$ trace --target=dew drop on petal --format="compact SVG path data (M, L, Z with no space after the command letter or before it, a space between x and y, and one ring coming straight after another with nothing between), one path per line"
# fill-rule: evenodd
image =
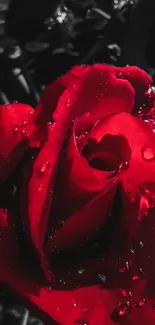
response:
M144 122L148 124L152 130L154 133L155 131L155 123L154 119L145 119Z
M132 292L125 289L123 289L121 290L121 294L123 297L127 297L132 296Z
M28 123L28 119L25 119L23 122L24 126L25 125Z
M140 278L141 277L137 274L135 274L134 276L133 274L132 280L135 281L139 280Z
M40 173L44 173L47 169L48 165L49 167L49 162L47 161L48 162L44 162L41 167L40 171L42 172Z
M85 269L84 268L80 268L77 273L79 274L77 275L82 275L85 271Z
M73 307L76 308L77 306L76 300L74 299L73 298L72 303Z
M105 283L106 279L106 276L103 274L99 273L97 276L99 280L101 283Z
M155 148L153 148L149 146L145 145L147 146L144 146L141 152L142 152L142 155L143 159L147 161L151 161L155 159Z
M140 298L139 302L135 305L138 307L143 307L146 303L146 299L144 298Z
M149 87L145 94L149 99L154 99L155 97L155 87L153 86L149 86Z
M15 128L15 129L11 131L11 134L15 134L18 130L18 127Z
M13 101L13 104L18 104L18 101Z
M132 306L131 306L129 301L125 303L121 303L118 308L115 309L112 314L112 317L114 321L118 322L120 317L122 317L128 315L132 310Z
M25 135L27 130L25 127L22 131L22 134Z
M139 241L139 246L142 248L144 248L144 243L141 241Z
M131 245L130 250L130 252L133 254L135 254L135 251L133 247Z
M119 268L119 272L122 273L126 272L126 266L121 267Z
M71 99L68 99L66 102L66 108L70 107L71 103Z
M41 183L38 187L38 192L41 192L43 188L43 185Z
M146 274L141 267L139 270L140 274L145 275L146 275Z

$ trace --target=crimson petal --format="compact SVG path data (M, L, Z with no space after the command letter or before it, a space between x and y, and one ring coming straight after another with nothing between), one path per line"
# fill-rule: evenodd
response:
M0 183L3 183L14 169L20 160L23 156L29 145L29 141L31 133L31 129L33 110L30 106L23 104L7 104L9 105L4 105L0 107Z

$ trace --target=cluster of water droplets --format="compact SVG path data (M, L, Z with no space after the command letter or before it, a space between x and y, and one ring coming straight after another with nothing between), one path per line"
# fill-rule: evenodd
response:
M22 123L17 124L11 132L11 136L17 134L18 131L20 131L23 136L28 136L28 132L27 134L28 131L27 126L28 122L28 118L25 118ZM14 101L13 104L8 104L7 106L7 110L9 110L10 111L15 104L19 104L18 103L17 101ZM30 111L30 115L33 114L33 111Z
M139 118L143 120L149 125L153 132L155 132L155 110L154 106L155 96L155 87L151 85L145 93L144 102L139 108L138 115L137 114L138 118Z

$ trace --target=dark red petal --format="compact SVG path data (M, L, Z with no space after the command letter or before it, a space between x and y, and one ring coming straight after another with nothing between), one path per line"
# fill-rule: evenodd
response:
M0 183L4 182L6 179L16 166L24 154L29 145L29 140L31 132L31 128L32 120L33 110L30 106L23 104L9 104L7 105L0 106Z
M80 73L86 69L88 67L85 65L83 66L76 66L71 69L67 74L59 78L49 86L46 89L41 97L41 98L35 110L34 117L34 119L36 126L35 132L32 139L31 144L32 147L35 146L38 141L42 142L45 140L46 132L46 123L49 122L53 121L53 114L57 106L59 98L63 93L70 83L76 82L76 79ZM39 142L38 145L39 147Z
M82 67L77 67L62 78L58 79L50 86L46 89L35 111L35 115L34 117L37 125L42 128L46 128L46 122L49 122L53 120L56 122L61 119L62 107L57 108L58 99L63 93L66 88L68 89L68 95L64 104L64 108L70 109L74 109L74 118L82 114L87 111L94 113L94 119L101 118L109 113L123 111L131 112L134 101L134 92L130 84L124 80L119 80L107 70L106 66L102 65L98 68L98 64L88 68L86 66ZM74 78L72 76L74 72ZM124 95L122 98L122 92Z
M10 288L21 298L28 308L40 318L44 323L51 325L61 324L63 325L82 324L75 322L80 319L85 323L91 325L104 325L115 325L115 320L112 316L115 309L118 308L120 301L125 300L122 295L122 284L121 279L123 279L122 272L120 277L117 271L120 261L112 251L109 259L100 258L91 260L84 263L86 270L86 276L90 276L91 281L91 285L84 285L88 282L83 283L82 287L78 288L75 286L70 290L67 284L59 288L47 287L35 273L29 260L29 264L22 262L20 256L17 256L15 248L17 240L9 222L11 215L0 210L0 227L2 234L0 245L1 262L0 267L0 281L2 285L6 284ZM126 299L132 301L133 307L131 312L119 319L120 322L125 321L126 324L139 325L154 324L153 299L150 297L146 297L146 287L147 282L143 279L136 281L132 281L131 290L134 296ZM110 277L109 289L103 286L105 284L95 285L94 280L99 272L107 272L107 282ZM146 304L142 307L137 308L135 305L142 297L146 298ZM146 239L150 232L145 232ZM124 289L128 290L126 282ZM123 256L120 249L119 256Z
M143 104L145 93L146 89L147 91L149 87L152 83L152 80L150 76L143 70L136 66L128 66L121 68L123 67L115 67L106 65L105 68L108 71L115 74L117 78L121 79L125 79L129 81L134 89L135 91L135 96L136 104ZM98 64L99 69L101 68L102 70L102 64Z
M91 155L100 145L100 157L102 155L102 171L97 168L92 168L89 163L87 155L82 155L82 146L80 148L81 154L78 149L79 138L82 137L83 143L89 141L89 137L91 137L91 130L88 134L80 135L78 139L76 139L78 132L83 125L87 115L83 115L82 117L75 120L73 131L68 144L65 156L61 163L63 168L60 167L56 182L56 189L54 198L51 221L51 226L55 224L56 220L64 220L73 214L93 197L98 193L103 191L104 187L110 182L111 182L118 172L120 165L130 160L130 149L127 142L123 136L115 137L108 135L104 137L102 142L100 144L94 137L95 142L89 148ZM113 159L113 168L109 170L104 170L104 161L108 166L112 166L111 156ZM106 155L108 154L108 148L110 157ZM90 123L91 121L91 115L90 117ZM79 145L81 146L81 140ZM60 197L61 199L61 205L60 202Z
M51 213L50 224L48 229L50 234L51 229L55 228L57 221L64 220L72 215L99 193L102 193L106 185L113 181L118 172L121 165L130 159L130 149L127 142L122 136L118 137L108 136L103 138L101 149L101 153L104 154L104 160L102 164L104 167L104 161L109 165L107 166L112 166L112 162L108 160L109 156L107 156L107 148L109 149L110 159L111 161L111 156L114 158L115 164L113 164L113 169L109 170L100 170L96 168L92 168L85 156L82 155L82 150L85 142L89 141L89 133L91 137L91 131L85 132L90 129L91 121L91 115L86 113L81 117L76 119L73 128L67 147L65 154L61 157L59 170L57 174L56 183ZM94 142L94 147L90 146L91 153L95 152L95 148L101 145L97 142ZM80 153L78 149L80 140ZM80 136L76 139L78 134ZM98 140L94 138L94 140Z
M152 83L152 80L150 76L144 71L139 68L134 66L128 67L123 68L123 72L122 70L118 72L116 69L116 75L120 78L122 78L128 80L131 84L135 90L135 99L136 105L142 105L144 101L145 97L145 93L146 91Z
M114 199L116 192L118 181L117 177L113 177L109 182L105 181L105 186L102 192L97 195L92 199L83 207L75 212L71 217L66 220L64 225L58 230L53 238L49 239L46 245L45 250L46 255L50 256L51 252L54 246L57 250L61 249L65 249L71 246L75 246L80 244L84 241L89 237L91 238L96 232L99 229L104 225L111 211L112 207L112 203Z
M130 115L125 113L120 113L112 116L107 119L100 127L96 128L96 133L92 136L95 136L99 139L108 132L113 135L118 135L123 134L126 138L131 148L132 153L128 169L123 173L121 177L122 181L123 197L123 204L124 208L123 215L125 225L129 232L133 232L140 216L139 211L139 207L144 208L144 204L142 204L142 198L148 201L149 207L154 206L155 202L154 198L155 188L153 185L155 182L154 169L155 171L155 138L153 133L151 129L148 124ZM145 209L141 211L144 217L147 214ZM147 206L145 203L145 208ZM136 204L140 204L139 206Z

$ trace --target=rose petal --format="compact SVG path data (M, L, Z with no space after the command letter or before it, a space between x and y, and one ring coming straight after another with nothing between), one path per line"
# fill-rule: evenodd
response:
M0 183L4 182L14 169L20 160L23 156L29 145L29 140L31 131L30 129L32 121L33 110L30 106L23 104L9 104L7 105L0 106Z
M126 139L122 136L115 137L108 135L104 137L101 143L101 150L103 150L102 155L104 154L104 161L110 166L112 167L111 156L115 162L112 169L108 171L103 169L101 170L91 167L89 163L82 153L83 147L87 142L91 136L91 131L85 132L90 129L91 122L91 115L85 114L81 117L76 119L73 128L72 134L67 145L67 150L60 160L60 166L57 175L50 219L48 226L49 234L58 221L63 221L70 216L77 210L78 210L98 193L103 191L104 187L110 182L111 182L118 172L120 166L127 161L129 161L131 152ZM100 143L95 142L94 146L90 147L90 151L93 153L96 147L100 146ZM110 161L106 161L109 156L107 156L107 148L109 151L110 157ZM78 133L82 131L82 135ZM76 139L78 134L80 136ZM97 139L93 138L96 142ZM79 150L79 144L80 146L80 153ZM102 164L104 167L104 162Z
M111 73L114 73L118 79L124 79L128 80L134 89L135 91L135 104L138 105L142 105L144 101L145 97L145 93L146 91L152 83L152 80L150 76L143 70L136 66L116 67L111 66L107 65L106 67L105 65L105 69ZM98 64L98 68L100 69L101 68L102 70L102 64Z
M110 278L109 287L101 283L98 285L94 284L94 277L91 277L91 284L87 285L83 284L81 288L76 288L76 283L71 290L66 283L60 290L56 287L48 287L38 279L37 274L33 274L32 264L22 263L20 257L15 255L15 237L11 228L5 227L8 222L8 214L4 216L0 210L0 227L4 234L0 243L0 255L3 251L3 256L0 267L0 281L4 288L4 284L8 286L21 298L28 308L47 324L53 324L71 325L80 319L89 324L94 325L99 324L114 325L116 320L113 317L113 312L118 306L118 302L123 299L121 286L124 285L123 274L117 272L119 265L121 256L126 259L127 255L122 256L122 245L117 257L115 250L110 252L111 259L106 259L100 258L91 260L85 262L86 276L93 274L97 280L97 273L101 272L107 272L107 282ZM120 317L119 322L125 321L135 325L139 324L146 325L147 322L150 325L154 325L153 299L150 297L146 297L146 291L147 280L141 280L137 281L132 281L131 286L133 297L128 298L133 306L132 310L124 316ZM134 306L142 297L146 298L146 304L142 307L138 308ZM149 238L150 234L149 229L145 228L145 237ZM7 252L13 263L8 266ZM155 262L151 259L150 270ZM8 242L8 230L11 235ZM148 256L149 250L146 250L145 255ZM4 253L5 246L5 255ZM118 255L119 257L117 262ZM68 281L70 276L69 274Z
M79 210L73 214L70 218L66 220L65 224L58 230L53 238L49 239L46 245L45 250L46 255L50 255L53 247L57 249L65 249L71 246L75 246L80 244L88 238L93 236L97 229L100 229L105 223L108 217L112 207L112 203L116 192L118 181L116 177L115 177L105 185L105 187L101 193L91 200Z
M46 127L46 123L53 120L56 122L61 119L62 107L56 108L59 97L63 94L64 90L69 87L69 85L73 84L68 91L68 95L64 104L65 108L72 109L74 108L74 113L73 118L79 116L85 112L93 112L95 119L101 118L111 112L124 111L130 112L132 109L134 101L134 92L130 84L124 80L119 80L107 70L106 66L100 64L100 69L97 64L91 67L83 66L85 67L76 67L63 77L58 79L50 86L46 89L35 111L34 119L37 126L43 129ZM122 91L124 95L122 98Z
M53 121L53 114L55 109L56 109L59 98L63 93L70 83L75 82L76 82L76 79L80 73L86 69L88 67L85 65L81 66L76 66L71 69L67 74L59 78L53 83L49 86L46 89L42 95L40 100L35 110L34 116L34 120L36 125L36 128L33 136L33 140L31 140L31 147L36 146L36 142L38 141L42 142L45 140L46 132L46 123L49 122Z
M132 153L128 169L122 174L121 179L123 194L123 203L124 207L123 214L124 223L129 232L133 232L135 229L135 224L137 224L139 213L139 207L141 207L137 205L137 198L140 199L140 197L145 196L148 201L149 199L149 207L154 206L155 202L154 197L154 192L155 187L149 184L154 184L155 180L154 174L155 164L155 138L153 133L150 127L146 123L141 120L130 115L125 113L121 113L109 117L97 128L93 130L94 134L91 136L95 136L99 139L103 137L108 132L113 135L119 135L123 134L126 138L131 148Z

